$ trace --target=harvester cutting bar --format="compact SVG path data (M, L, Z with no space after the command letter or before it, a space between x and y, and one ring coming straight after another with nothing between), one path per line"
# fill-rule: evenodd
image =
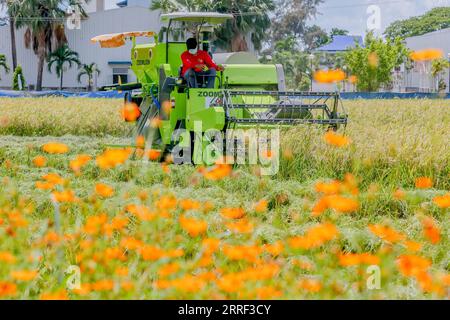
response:
M318 124L329 125L336 128L341 124L345 125L347 122L347 116L338 112L340 97L338 92L330 92L278 91L264 91L260 90L256 91L238 90L223 90L223 102L226 118L229 125L236 124L279 124L284 125L307 124Z
M250 108L255 109L262 108L260 109L275 108L291 109L300 110L321 109L327 108L327 104L289 104L291 105L283 104L284 105L276 104L255 104L249 103L247 104L233 104L233 108Z
M249 118L245 119L229 118L228 120L232 122L238 123L259 124L257 123L270 124L344 124L348 121L345 119L265 119Z
M338 92L320 92L298 91L284 91L286 92L278 91L256 91L234 90L227 90L227 93L233 96L243 95L248 96L252 95L259 96L276 96L281 97L279 96L290 97L309 98L318 97L331 97L338 96Z

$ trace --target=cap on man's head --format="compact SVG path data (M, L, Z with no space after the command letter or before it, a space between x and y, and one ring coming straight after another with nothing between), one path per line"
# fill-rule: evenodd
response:
M194 38L189 38L188 40L187 38L186 45L188 50L191 49L195 49L197 46L197 40Z

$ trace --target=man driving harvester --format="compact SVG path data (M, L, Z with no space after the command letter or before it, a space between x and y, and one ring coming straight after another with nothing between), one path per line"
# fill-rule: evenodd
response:
M222 71L224 67L216 65L207 52L197 48L198 46L196 38L190 38L186 40L187 51L183 52L181 56L182 62L183 64L181 74L191 88L197 88L200 81L204 80L206 83L206 88L214 88L214 86L216 71Z

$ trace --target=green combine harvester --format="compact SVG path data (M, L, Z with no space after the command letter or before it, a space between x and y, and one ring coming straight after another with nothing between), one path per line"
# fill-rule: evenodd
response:
M129 32L97 36L91 40L100 43L101 47L109 48L122 46L126 40L132 40L131 58L132 64L131 68L137 77L137 82L104 87L105 90L121 90L125 92L125 102L133 102L139 106L140 114L132 134L133 144L137 136L144 136L151 146L167 153L180 141L193 147L193 159L199 146L195 145L194 132L205 132L212 129L218 130L224 133L231 129L267 128L303 124L315 124L324 125L334 130L347 123L347 115L342 112L343 108L338 92L299 92L286 90L284 72L281 65L259 63L257 58L248 53L220 53L212 56L216 63L223 65L224 71L217 72L214 89L203 88L201 82L199 88L190 88L181 77L181 55L186 49L185 41L175 41L177 34L181 39L189 31L197 36L199 48L211 54L210 39L215 27L234 17L232 15L212 12L181 12L161 15L161 21L167 24L161 40L155 32L147 31ZM138 44L137 37L153 37L153 42ZM180 128L184 131L184 136L175 134ZM200 148L205 148L209 141L202 141ZM155 119L158 119L158 126L154 128Z

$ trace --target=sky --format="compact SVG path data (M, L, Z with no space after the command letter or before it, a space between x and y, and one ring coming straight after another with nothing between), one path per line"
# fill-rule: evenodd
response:
M380 28L376 33L381 34L387 26L395 20L404 19L414 16L420 15L435 7L442 6L450 6L450 0L325 0L318 8L320 13L316 18L310 21L311 24L316 24L328 31L335 27L348 30L352 35L364 35L367 28L367 18L370 16L365 12L370 5L377 5L380 9ZM117 0L105 0L106 9L114 7Z
M311 20L309 24L316 24L329 32L334 27L348 30L353 35L364 35L367 28L367 21L369 16L366 12L369 6L374 5L379 6L380 20L380 29L376 30L376 33L381 35L386 27L395 20L400 20L423 14L434 7L443 6L450 6L450 0L326 0L318 7L319 13L316 18ZM115 3L119 0L105 0L105 8L110 9L116 7Z
M450 6L450 0L326 0L318 8L320 14L311 22L329 31L334 27L348 30L352 35L364 35L367 28L367 20L369 16L366 11L370 5L375 5L379 7L380 11L380 29L376 32L380 35L389 24L397 20L402 20L414 16L421 15L435 7L446 6Z

